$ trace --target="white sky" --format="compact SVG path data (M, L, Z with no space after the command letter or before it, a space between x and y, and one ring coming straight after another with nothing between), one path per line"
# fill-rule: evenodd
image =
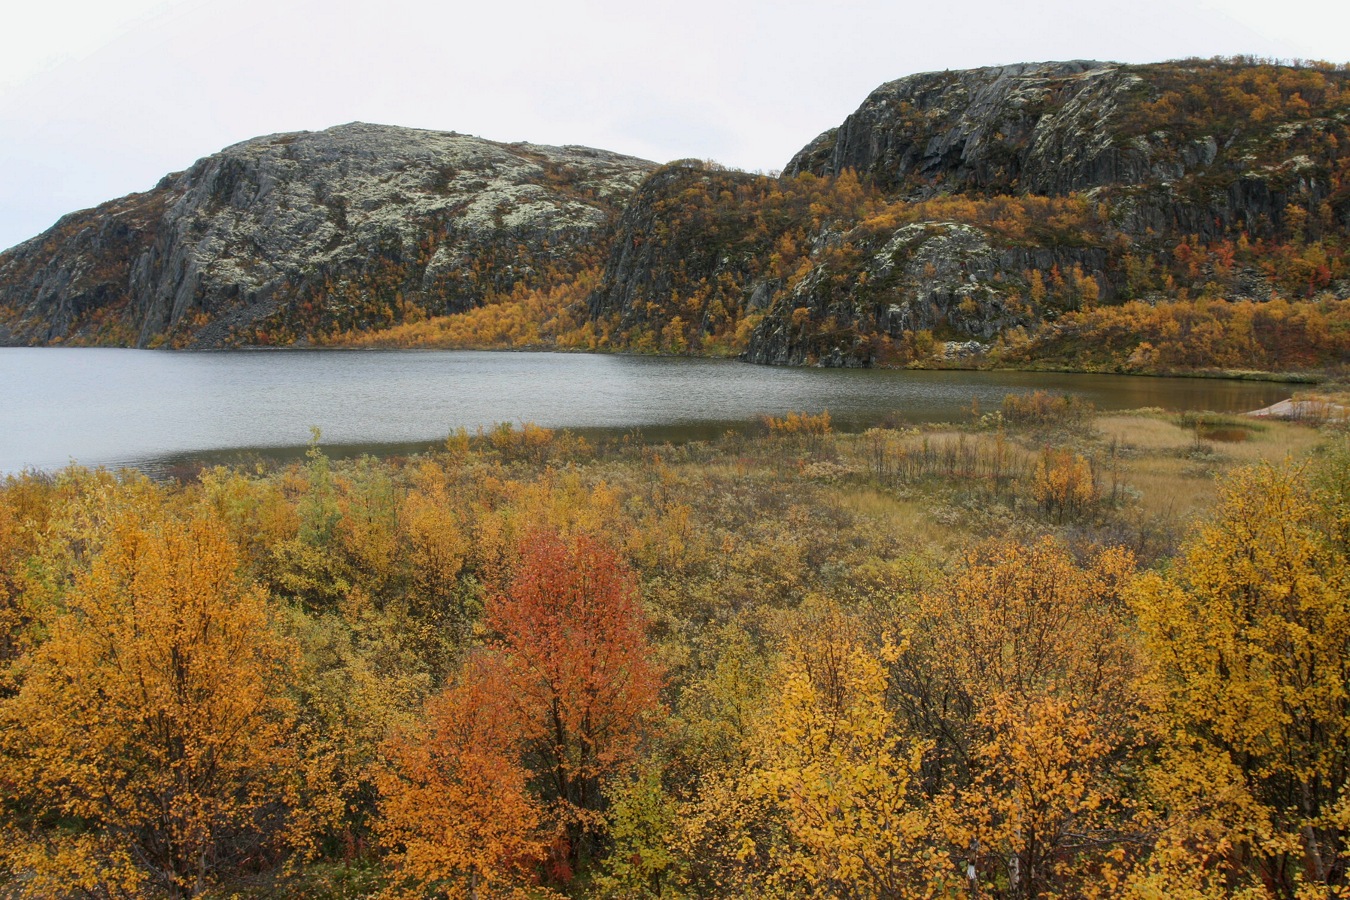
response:
M656 4L614 0L366 0L14 0L0 32L0 249L48 228L61 214L154 185L161 177L229 144L261 134L326 127L356 120L457 131L497 140L586 144L662 161L694 156L752 170L777 169L818 132L837 124L882 82L916 72L1026 61L1085 58L1141 62L1224 53L1350 61L1350 3L1336 0L1138 0L1128 4L1098 0L966 0L960 3L906 0L696 0Z

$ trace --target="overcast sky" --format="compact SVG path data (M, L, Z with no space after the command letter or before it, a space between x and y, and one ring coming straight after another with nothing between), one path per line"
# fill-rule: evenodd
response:
M658 4L609 0L440 0L48 0L12 5L0 35L0 249L49 228L61 214L152 186L164 175L239 140L281 131L314 130L355 120L456 131L504 141L592 145L661 161L698 156L749 170L778 170L808 139L841 121L879 83L917 72L1037 60L1086 58L1141 62L1224 53L1350 61L1350 4L1339 0L1136 0L1131 4L1068 0L968 0L958 3L869 0L694 0Z

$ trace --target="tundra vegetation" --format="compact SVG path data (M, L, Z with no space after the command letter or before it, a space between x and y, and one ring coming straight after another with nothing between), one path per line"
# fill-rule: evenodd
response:
M0 488L0 890L12 897L392 898L397 897L1225 897L1350 897L1350 443L1340 427L1154 412L1103 415L1070 397L1017 396L963 425L834 432L825 413L798 413L710 442L655 445L630 437L595 443L531 426L450 435L441 451L405 458L332 461L315 445L300 464L205 470L181 483L79 468L9 477Z

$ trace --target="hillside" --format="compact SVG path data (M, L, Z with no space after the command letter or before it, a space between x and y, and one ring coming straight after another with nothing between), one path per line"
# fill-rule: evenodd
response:
M521 283L534 286L569 277L588 264L596 242L653 163L590 148L505 144L455 134L355 123L316 133L281 134L250 140L198 161L185 172L165 177L154 189L66 216L50 230L0 256L0 335L7 343L93 343L197 347L239 344L286 344L351 329L368 330L419 317L463 311Z
M623 328L641 318L645 333L663 334L671 322L707 323L709 309L723 308L749 321L740 350L756 363L845 365L936 363L973 352L1023 364L1061 353L1059 332L1046 324L1137 299L1153 306L1208 300L1343 300L1350 295L1346 250L1350 216L1350 97L1345 72L1224 63L1136 66L1077 62L1015 66L913 76L879 87L843 125L816 138L792 159L778 183L718 171L652 177L625 215L593 312ZM686 245L709 232L705 221L711 208L726 239L691 258ZM665 293L649 272L680 271L684 289ZM1347 345L1343 338L1319 363L1342 361ZM1256 364L1281 369L1279 353L1263 351ZM757 248L750 266L743 261L747 238Z
M65 218L51 231L0 256L0 340L10 343L91 342L186 346L310 343L367 346L551 347L734 356L769 364L1062 366L1127 371L1327 368L1350 362L1350 73L1342 66L1291 67L1236 59L1137 65L1074 61L913 75L878 87L851 116L798 151L777 179L685 159L662 167L600 151L498 144L459 136L353 124L319 134L266 137L230 148L149 191Z

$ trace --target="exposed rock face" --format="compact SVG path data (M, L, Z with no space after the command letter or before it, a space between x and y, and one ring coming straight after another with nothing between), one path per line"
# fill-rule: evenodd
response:
M1222 111L1174 109L1159 102L1204 103L1204 94L1192 90L1226 67L1206 63L1139 66L1073 60L914 75L881 85L840 127L825 132L796 154L784 170L785 178L801 174L836 175L850 168L889 192L911 199L951 193L1060 195L1106 188L1109 196L1129 199L1120 224L1134 234L1167 231L1213 238L1239 226L1260 237L1277 233L1287 203L1297 200L1318 204L1330 196L1330 172L1324 162L1299 153L1294 145L1344 127L1350 105L1333 102L1329 117L1312 116L1295 105L1232 121ZM1336 203L1343 226L1350 227L1350 197Z
M609 322L626 344L644 332L656 339L676 316L685 348L701 349L704 343L727 337L746 311L767 307L776 286L765 279L777 232L756 226L766 192L778 186L769 178L705 166L697 161L678 161L656 171L640 188L621 217L600 285L588 299L592 318ZM733 195L731 203L720 199Z
M44 343L105 325L103 320L110 315L120 323L130 303L129 283L132 263L151 252L157 230L171 197L167 190L130 195L89 210L64 216L52 229L0 255L0 344ZM123 325L118 343L126 343L132 328Z
M1043 311L1023 302L1025 271L1063 269L1097 273L1099 296L1104 278L1107 255L1101 248L1029 248L1002 245L981 228L953 222L926 222L906 225L889 234L852 236L868 253L842 273L832 271L830 262L820 263L775 301L752 335L746 358L752 362L783 365L867 366L875 361L879 346L916 332L939 332L962 341L987 341L1009 328L1030 325ZM842 292L835 287L841 274L852 289Z
M1018 188L1031 193L1065 193L1111 183L1137 183L1152 171L1147 147L1115 146L1111 120L1133 90L1142 87L1141 79L1112 64L1076 61L1017 65L911 76L882 85L838 128L821 135L792 159L783 174L793 176L805 171L834 175L851 168L896 191L918 186L916 175L928 190L1000 189Z
M829 265L817 266L781 299L757 329L746 357L753 362L785 365L817 360L829 365L864 365L869 359L863 335L872 332L898 337L907 331L927 330L948 321L971 336L991 336L1003 325L1019 323L1017 317L1005 314L1000 293L991 283L999 258L982 232L968 226L915 224L902 227L871 253L851 280L864 282L865 289L844 294L828 291ZM885 296L898 302L881 304L873 298Z
M303 340L316 331L369 327L396 321L414 308L430 314L466 309L523 279L540 279L584 264L652 163L590 148L498 143L461 135L357 123L320 132L277 135L250 140L199 161L183 173L166 177L155 189L62 218L53 229L0 255L1 338L15 344L91 339L142 346L168 339L181 346L207 346L268 340L270 330L289 328L286 338Z

